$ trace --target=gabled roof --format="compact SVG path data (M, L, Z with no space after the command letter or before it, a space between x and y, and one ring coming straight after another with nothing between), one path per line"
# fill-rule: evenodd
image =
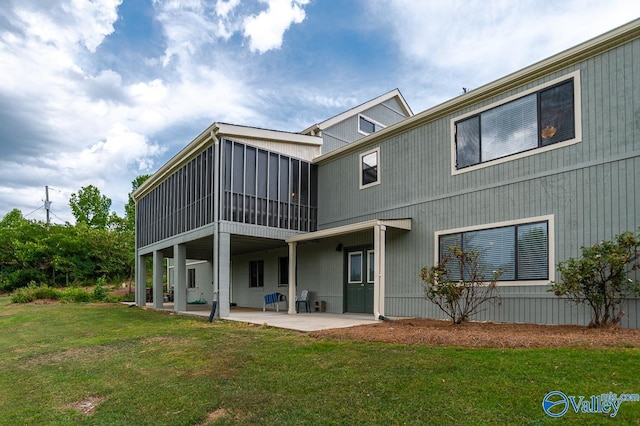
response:
M640 19L637 19L610 31L520 70L440 104L362 138L342 147L324 154L314 159L314 163L318 164L335 159L379 142L417 127L457 112L466 107L474 105L510 90L518 88L560 70L568 68L580 62L634 40L640 38Z
M401 93L397 88L391 91L366 102L330 118L319 123L315 124L300 132L300 134L312 134L319 130L321 131L334 125L348 118L358 114L377 105L396 97L402 109L402 111L408 118L414 115Z

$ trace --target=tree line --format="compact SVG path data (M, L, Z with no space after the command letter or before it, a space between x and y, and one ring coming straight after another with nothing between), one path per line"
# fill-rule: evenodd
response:
M84 187L71 195L69 204L76 221L75 225L48 224L41 221L26 219L20 210L15 209L6 214L0 221L0 292L9 292L33 283L55 286L83 285L96 283L98 279L103 278L110 282L132 278L135 261L135 206L131 195L150 175L141 175L132 181L132 188L123 218L110 211L111 200L100 193L99 189L92 185Z

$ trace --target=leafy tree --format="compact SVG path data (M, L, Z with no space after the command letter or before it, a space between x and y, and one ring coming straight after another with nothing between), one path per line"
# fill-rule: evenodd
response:
M31 282L59 285L90 283L104 275L106 279L118 279L129 276L133 255L133 239L130 232L115 230L90 228L86 223L80 222L74 226L70 225L47 225L40 221L26 220L18 210L13 210L0 220L0 291L9 291L26 286Z
M101 194L98 188L92 185L89 185L80 189L77 194L72 192L69 203L77 223L86 223L90 228L105 229L109 222L109 210L111 206L111 199Z
M125 206L125 221L127 229L135 232L135 203L133 199L132 195L145 181L152 176L148 174L144 174L136 177L132 182L132 191L129 193L128 202Z
M590 306L592 313L591 325L596 327L619 323L624 314L624 308L627 297L640 296L640 281L628 277L629 273L640 269L640 227L636 236L629 231L615 237L613 241L602 241L591 246L582 248L582 257L578 259L571 258L558 264L561 281L557 282L552 282L549 291L553 291L558 296L566 296L571 303L585 303Z
M491 279L487 280L484 273L484 268L479 260L479 254L475 252L464 252L457 246L449 247L449 252L442 255L440 262L436 265L429 268L423 267L420 275L424 292L424 297L436 305L451 318L454 324L459 324L467 320L472 315L481 311L481 306L487 302L493 303L499 298L497 290L497 282L503 270L493 271Z

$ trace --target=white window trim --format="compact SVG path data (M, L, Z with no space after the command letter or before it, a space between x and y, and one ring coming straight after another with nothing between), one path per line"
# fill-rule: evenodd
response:
M372 133L365 132L360 129L360 118L362 118L372 123L376 126L380 126L383 130L386 126L378 122L363 114L358 114L358 119L357 123L358 133L366 136L371 134Z
M500 222L438 231L434 232L434 266L439 262L439 237L443 235L502 227L547 221L548 225L547 234L548 240L548 278L543 280L519 281L498 281L498 286L519 286L542 285L547 285L555 279L555 246L554 215L548 215Z
M375 270L372 272L374 272L374 276L371 276L370 273L371 272L370 263L371 258L370 257L371 254L374 254L374 250L367 250L367 283L374 283L375 276ZM374 266L375 264L375 259L374 261Z
M381 181L380 152L380 146L373 149L360 154L359 157L359 163L358 167L359 173L358 178L359 184L359 188L362 189L368 188L374 186L379 185ZM368 184L363 185L363 166L362 168L363 162L363 157L375 152L376 153L377 165L377 180Z
M360 250L355 252L350 252L348 255L348 264L349 262L348 268L349 266L348 273L348 283L353 284L358 283L363 283L364 276L363 265L363 254ZM355 256L360 256L360 265L361 277L360 281L352 281L351 279L351 275L352 257Z
M580 70L577 70L522 92L518 93L506 98L483 107L453 118L450 121L451 155L451 175L456 175L469 172L526 157L552 150L561 148L582 142L581 84L580 75ZM575 128L575 137L565 141L537 148L470 166L460 169L456 169L455 130L455 123L469 117L505 104L570 79L574 79L574 106Z

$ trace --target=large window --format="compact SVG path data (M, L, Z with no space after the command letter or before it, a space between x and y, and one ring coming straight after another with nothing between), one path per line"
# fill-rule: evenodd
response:
M578 128L579 125L576 112L576 97L578 76L575 72L570 78L527 92L523 96L474 112L453 120L455 169L460 170L499 159L551 146L562 142L577 141Z
M256 261L250 261L249 263L250 271L249 276L250 274L250 280L249 287L264 287L264 260L258 260Z
M550 219L546 217L538 220L509 224L496 224L496 226L480 229L461 230L454 232L444 231L436 234L439 259L453 246L457 246L466 252L479 252L479 258L485 278L490 278L493 272L500 269L504 272L500 277L500 281L537 281L550 279L550 267L552 267L551 251L549 245ZM451 264L448 269L454 279L462 278L459 265Z
M364 188L378 184L380 181L379 158L379 148L366 152L360 155L360 166L359 170L360 174L360 188Z

